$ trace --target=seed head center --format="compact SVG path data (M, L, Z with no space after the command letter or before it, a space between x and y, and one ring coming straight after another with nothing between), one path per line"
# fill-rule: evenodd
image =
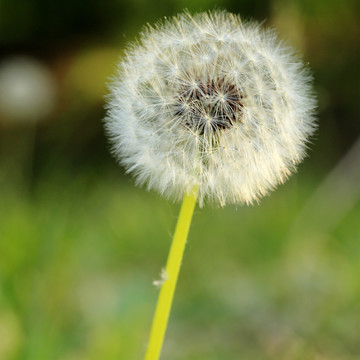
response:
M208 79L207 81L199 80L188 86L181 86L178 90L178 95L176 99L174 115L179 118L186 127L201 135L214 133L231 128L236 123L241 122L242 115L244 106L243 101L245 95L241 93L237 87L232 83L223 78Z

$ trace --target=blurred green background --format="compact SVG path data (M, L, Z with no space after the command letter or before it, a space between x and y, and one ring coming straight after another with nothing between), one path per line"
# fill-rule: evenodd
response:
M179 206L134 186L132 181L110 156L102 127L105 84L127 42L133 40L143 25L180 12L185 8L196 12L220 7L277 28L281 37L303 54L313 71L319 104L318 115L320 127L314 138L310 156L288 182L256 206L196 209L162 356L166 360L290 359L347 360L360 358L360 107L360 2L356 0L218 0L132 0L61 0L0 0L0 360L58 360L142 359L145 349L158 291L152 284L165 263Z

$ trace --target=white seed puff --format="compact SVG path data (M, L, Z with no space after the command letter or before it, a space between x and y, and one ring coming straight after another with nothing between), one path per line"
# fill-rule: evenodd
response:
M238 16L225 12L208 12L192 16L188 13L181 14L154 27L148 27L141 35L139 41L128 48L118 67L117 75L110 85L105 126L111 140L113 152L128 171L134 174L137 184L146 184L148 189L154 189L170 198L178 200L195 186L199 187L199 201L201 207L206 201L222 205L228 203L250 203L266 194L278 184L285 181L305 155L307 140L314 130L314 115L315 101L311 91L311 78L301 62L288 47L279 42L274 31L262 29L257 23L243 22Z

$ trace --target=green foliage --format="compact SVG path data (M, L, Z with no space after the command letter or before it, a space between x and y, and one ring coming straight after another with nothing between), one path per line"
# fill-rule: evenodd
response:
M143 356L158 291L152 284L165 262L178 209L155 195L135 188L131 184L106 174L101 178L91 175L72 177L60 174L41 179L31 195L7 186L0 213L0 275L1 286L0 334L6 334L0 346L0 358L5 360L42 359L88 360L97 359L139 359ZM323 232L321 227L309 230L299 217L299 212L313 187L311 178L294 179L262 202L261 206L196 209L163 354L164 359L256 359L355 359L360 350L357 336L360 322L358 307L360 266L359 223L360 207L355 207L332 233ZM295 218L301 226L294 236L291 228ZM322 213L313 214L320 222Z

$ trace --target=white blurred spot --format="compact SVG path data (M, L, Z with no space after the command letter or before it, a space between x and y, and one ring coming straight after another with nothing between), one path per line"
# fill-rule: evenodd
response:
M25 57L12 57L0 63L0 117L2 121L12 123L23 123L36 122L45 118L55 106L56 88L55 81L50 71L42 64L36 60Z

